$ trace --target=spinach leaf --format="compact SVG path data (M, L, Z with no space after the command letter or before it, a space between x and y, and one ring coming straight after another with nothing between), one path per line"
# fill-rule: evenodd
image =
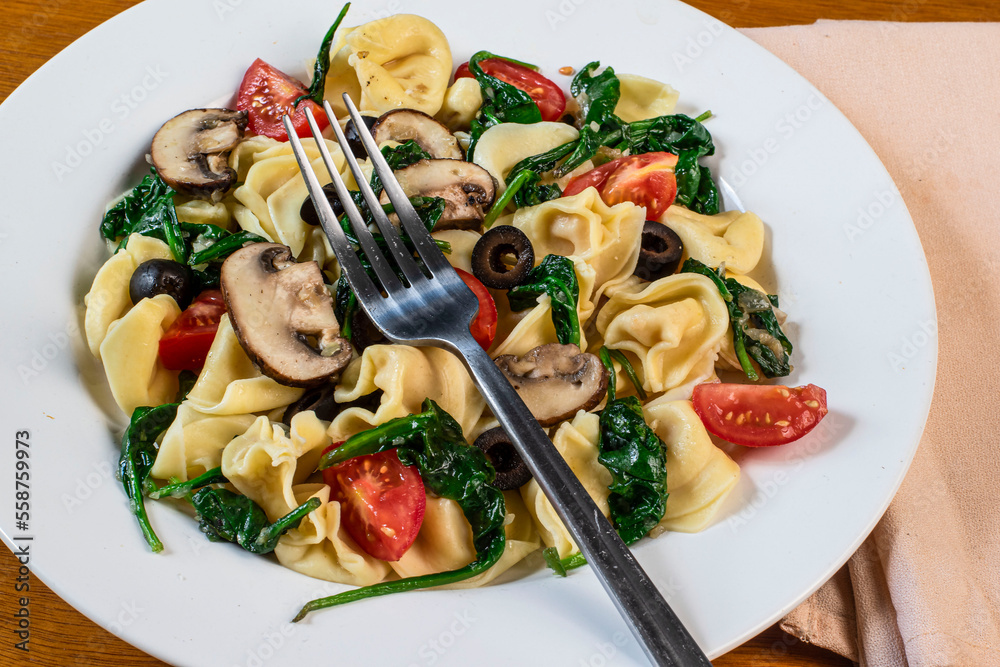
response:
M223 484L228 482L227 478L222 474L220 466L207 471L201 475L184 483L174 478L170 484L155 490L149 493L149 497L153 499L170 498L182 498L195 491L203 487L215 484Z
M129 234L134 229L143 224L144 218L158 219L167 214L165 209L173 206L173 191L157 174L154 169L151 174L144 177L141 182L112 207L104 216L99 229L103 238L113 241Z
M264 510L249 498L222 488L214 488L205 486L191 496L189 500L198 513L201 530L213 541L227 541L235 543L253 554L264 554L272 552L281 536L288 530L296 528L304 517L322 504L319 498L312 498L272 524L268 520Z
M391 420L382 425L349 438L344 444L324 455L320 460L319 469L330 467L354 457L395 449L402 464L417 466L426 487L431 493L457 501L472 528L477 560L457 570L379 583L312 601L303 607L292 622L300 621L309 612L362 599L462 581L487 570L502 556L506 543L504 524L506 514L503 493L490 485L496 474L482 451L465 442L459 423L428 398L421 413Z
M558 550L554 547L548 547L543 550L542 554L547 566L551 569L558 575L562 577L567 577L567 571L588 564L583 554L578 552L563 559L558 558Z
M609 403L615 401L617 388L616 384L617 378L612 359L618 362L634 387L640 400L645 400L647 395L640 382L633 366L626 356L622 351L617 349L609 350L606 346L602 346L599 351L598 355L602 363L609 370L608 399Z
M528 94L514 86L484 72L479 63L485 59L494 58L508 59L486 51L479 51L469 59L469 70L480 85L483 102L470 128L470 144L467 151L467 160L472 161L476 144L485 130L495 125L506 122L526 124L539 122L543 119L537 105Z
M394 147L384 146L381 150L382 154L389 166L394 171L407 167L424 159L430 159L430 155L425 151L413 140L409 140L404 143ZM384 189L377 172L373 171L370 184L376 196L380 195Z
M215 242L191 254L187 261L190 267L217 261L221 263L228 256L248 243L267 242L267 239L248 231L232 232L218 228L208 230L198 229L198 236L204 239L211 239ZM200 225L197 227L215 227L212 225ZM219 230L221 234L215 231Z
M777 295L766 295L743 284L732 278L726 278L724 267L714 270L694 258L689 258L682 266L680 272L698 273L712 279L726 303L729 313L734 342L734 348L742 369L750 380L757 381L759 377L750 360L756 361L765 377L770 378L787 376L791 373L790 358L793 346L781 329L773 310L778 300Z
M125 248L130 234L140 234L166 242L175 260L193 266L215 263L195 273L202 288L218 285L217 271L225 257L249 242L265 242L264 238L246 231L234 233L214 225L179 222L173 200L174 192L154 171L149 175L106 214L100 227L102 236L110 240L121 239L118 249ZM196 245L201 246L201 250L193 251Z
M179 404L173 403L152 407L139 407L134 410L128 427L123 435L118 470L119 476L129 500L132 513L136 516L145 539L153 552L160 552L163 548L150 523L145 510L143 491L147 488L149 473L154 464L159 445L155 439L168 428L175 418Z
M595 61L588 64L574 77L570 90L580 106L583 116L579 138L573 152L559 170L560 174L568 173L594 156L600 146L607 145L608 139L616 134L625 123L613 112L620 99L620 82L611 66L596 74L601 64Z
M293 109L304 99L310 99L322 106L324 99L325 80L330 64L330 52L336 31L345 17L350 7L350 3L346 3L324 37L317 55L312 82L305 95L298 97L292 105Z
M580 344L580 326L577 308L579 296L579 287L573 262L569 259L560 255L550 254L545 257L541 263L530 271L524 283L508 291L507 296L512 311L520 311L533 307L541 294L548 294L551 302L552 318L560 344Z
M600 428L598 461L611 472L613 481L609 488L611 492L608 500L612 523L626 544L632 544L648 533L664 516L667 496L666 479L666 449L664 444L644 420L640 401L635 397L626 397L609 402L600 415Z

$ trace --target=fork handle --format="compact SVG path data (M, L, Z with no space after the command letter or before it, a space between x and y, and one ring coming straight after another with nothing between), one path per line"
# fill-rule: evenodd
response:
M492 359L468 334L454 348L464 360L476 385L570 533L654 665L710 666L710 662L590 496Z

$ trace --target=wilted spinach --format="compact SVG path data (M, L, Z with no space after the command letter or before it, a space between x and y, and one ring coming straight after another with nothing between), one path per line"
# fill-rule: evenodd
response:
M233 233L215 225L178 222L173 199L175 192L153 171L106 213L100 227L101 236L110 240L121 239L118 248L125 248L130 234L139 234L159 239L167 244L175 260L193 267L200 267L194 273L201 289L218 286L218 273L222 262L227 256L247 243L267 241L263 237L246 231Z
M170 425L174 420L179 404L173 403L152 407L138 407L133 411L129 425L123 436L118 469L118 474L129 500L132 513L136 516L140 527L147 542L153 552L160 552L163 548L150 523L145 509L144 494L151 482L148 478L156 458L159 446L156 440Z
M698 273L712 279L726 303L733 333L734 349L743 371L750 380L757 381L759 377L750 360L756 361L765 377L770 378L787 376L791 372L790 357L793 347L781 328L773 309L778 306L778 296L766 295L743 284L732 278L725 278L725 269L714 270L695 259L689 258L683 265L680 272Z
M554 546L543 549L542 554L547 566L551 569L558 575L563 577L567 576L568 570L577 568L587 564L586 558L579 552L573 554L565 558L559 559L558 551Z
M438 496L456 500L472 528L476 559L467 566L451 571L379 583L312 601L305 605L292 621L297 622L310 612L362 599L462 581L487 570L503 555L506 542L504 524L506 514L503 493L490 485L496 474L482 451L466 443L458 422L428 398L421 413L391 420L382 425L349 438L344 444L324 455L319 462L320 470L359 456L395 449L403 465L416 465L427 490Z
M341 10L334 22L325 35L316 58L312 82L306 93L295 100L293 104L294 109L303 99L310 99L322 107L324 100L325 81L330 63L330 52L336 31L345 17L350 7L350 3L346 3Z
M272 552L281 536L288 530L296 528L304 517L322 504L319 498L312 498L272 524L268 519L263 509L249 498L226 489L205 486L188 498L198 514L200 527L210 540L231 542L254 554L266 554Z
M508 59L486 51L479 51L469 59L469 70L480 85L483 102L470 127L470 144L467 150L467 160L472 161L476 144L485 130L497 124L508 122L527 124L540 122L542 118L540 110L529 94L514 86L484 72L480 65L483 60L493 58Z
M636 390L638 396L641 400L645 400L647 396L631 363L623 352L617 349L611 350L605 346L601 346L598 355L603 365L607 368L609 373L608 394L608 403L612 402L616 399L617 388L616 384L617 380L616 373L612 362L612 358L619 363Z
M569 259L560 255L550 254L545 257L541 263L529 272L524 283L509 290L507 295L511 310L520 311L533 307L541 294L548 294L550 298L553 323L560 343L580 345L580 326L577 308L579 296L579 286L573 262Z
M220 466L207 471L201 475L188 481L182 482L173 477L171 483L152 491L148 494L150 498L154 499L171 498L184 498L189 494L203 487L215 484L224 484L228 482L227 478L222 474Z
M609 488L611 493L608 499L612 523L626 544L632 544L648 533L664 516L667 498L666 477L666 449L664 444L644 420L641 403L635 396L610 401L600 415L599 462L611 472L613 481Z
M409 140L404 143L393 147L385 146L380 150L390 168L394 171L410 166L424 159L430 159L430 155L425 151L413 140ZM370 184L375 195L379 196L384 189L377 172L373 171Z
M627 123L613 112L620 97L620 82L611 67L599 71L599 62L592 62L581 69L570 86L583 113L579 138L541 154L527 158L515 165L506 178L509 183L521 183L520 189L510 196L518 206L534 205L562 195L556 186L537 186L543 174L550 172L556 177L564 176L594 157L601 146L630 155L662 151L676 154L679 160L674 170L678 189L676 203L702 214L716 214L719 210L719 193L708 168L698 164L699 158L714 154L714 146L710 134L701 123L710 113L694 118L681 114L670 115Z

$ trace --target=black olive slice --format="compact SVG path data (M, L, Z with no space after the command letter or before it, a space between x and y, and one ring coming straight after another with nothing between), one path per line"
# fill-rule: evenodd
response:
M672 274L677 270L684 250L682 241L678 235L666 225L655 221L647 220L642 231L640 253L634 275L648 281L653 281Z
M515 227L507 225L502 225L488 230L479 240L474 247L471 258L472 271L476 278L486 286L495 289L510 289L522 283L534 265L534 251L531 242L523 232Z
M496 477L492 485L501 490L511 490L518 489L533 477L502 427L496 427L483 432L476 440L474 445L484 452L496 471Z
M368 158L368 153L366 151L352 119L346 123L344 134L350 148L355 157L361 159ZM369 131L371 131L379 117L366 116L362 116L363 120Z
M303 221L310 225L316 226L320 226L320 220L313 204L311 196L307 196L300 209L299 215ZM344 210L335 189L334 185L331 183L323 186L323 190L332 208L334 213L338 218L344 214Z
M129 295L133 304L137 304L141 299L163 294L172 296L182 310L190 304L195 292L194 278L191 270L186 266L175 261L163 259L151 259L140 264L132 274L129 284Z

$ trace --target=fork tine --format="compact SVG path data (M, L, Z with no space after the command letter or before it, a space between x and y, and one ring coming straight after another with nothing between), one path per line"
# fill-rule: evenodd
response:
M453 272L446 271L451 266L420 219L405 193L401 188L350 97L345 93L343 97L348 111L353 121L357 132L371 160L375 170L379 175L386 193L392 203L404 229L406 230L418 253L433 274L442 273L442 277L452 275L459 280Z
M364 179L356 160L338 123L332 121L332 126L337 139L354 174L360 190L369 206L377 226L381 232L384 239L397 264L411 285L424 277L411 252L402 241L397 230L383 210L368 181ZM324 101L324 109L332 120L335 116L328 102ZM380 171L379 176L384 183L386 179L385 173ZM381 152L376 148L374 153L381 157ZM390 169L389 174L390 179L394 178ZM363 122L359 127L367 129Z
M322 226L328 237L342 270L345 274L352 289L358 296L361 301L374 304L381 295L361 264L337 219L325 195L288 115L284 115L283 121L296 159L315 207ZM322 137L317 131L314 119L310 118L314 138L318 135L317 145L339 194L347 191L333 163ZM348 216L356 215L361 220L360 214L349 198L341 199Z
M327 150L324 139L312 113L311 109L306 107L306 117L325 163L337 190L339 197L361 247L386 292L396 292L404 287L377 245L360 212L355 205L335 168ZM345 143L340 145L347 158L354 159ZM332 125L338 124L335 115L330 114L329 119Z

